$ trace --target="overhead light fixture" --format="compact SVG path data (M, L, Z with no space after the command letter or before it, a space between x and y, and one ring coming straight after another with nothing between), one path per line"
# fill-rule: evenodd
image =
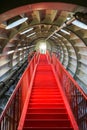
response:
M68 32L63 29L59 30L66 34L70 35L70 32Z
M26 37L29 37L35 34L36 32L30 34Z
M14 50L10 51L8 51L7 54L11 54L14 53Z
M87 29L87 25L83 23L78 20L74 20L72 23L72 24L77 26L83 29Z
M27 18L22 18L12 23L7 26L6 25L6 29L10 29L15 27L21 24L27 20L29 18L25 17Z
M24 49L22 48L17 49L20 51Z
M53 35L52 37L57 38L55 39L59 38Z
M26 49L26 47L22 48L25 49Z
M58 37L62 37L60 34L56 33L55 33Z
M34 29L35 28L30 28L20 33L21 35L26 33Z
M72 18L68 17L65 19L69 20Z
M25 48L30 48L36 46L34 45L30 45L32 46L28 46Z

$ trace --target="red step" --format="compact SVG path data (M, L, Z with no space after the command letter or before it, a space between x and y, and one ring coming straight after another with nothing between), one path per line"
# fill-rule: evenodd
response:
M63 102L63 99L43 99L39 98L41 99L32 99L31 98L30 103L54 103L59 102L59 103Z
M65 107L64 103L46 103L48 104L44 103L29 103L29 107L32 108L46 108L44 107L48 108L52 108L50 109L54 108L58 108L63 107L61 108Z
M26 119L24 123L24 127L34 127L32 126L37 127L54 127L55 130L55 127L58 127L56 126L61 127L71 127L71 124L69 119Z
M73 128L71 127L55 127L56 128L54 129L54 127L53 128L51 127L45 127L47 128L43 127L45 128L41 127L24 127L23 130L68 130L73 130Z
M56 98L54 99L62 98L61 95L47 95L49 94L45 95L39 94L40 95L34 94L35 95L31 95L32 100L34 98L35 99L39 98L40 99L48 99L46 98L51 99Z
M47 114L55 113L53 114L58 113L67 113L65 106L64 108L59 107L61 108L29 108L27 111L27 113L32 113L30 114L35 113L49 113Z
M39 63L37 67L36 74L35 76L33 85L30 100L28 106L28 107L24 123L23 130L75 130L72 127L72 125L67 112L62 96L60 91L58 87L56 82L55 77L52 71L51 65L49 64L48 63L46 56L47 55L40 55L40 59Z
M69 119L68 115L66 114L68 113L27 113L26 118L27 119Z

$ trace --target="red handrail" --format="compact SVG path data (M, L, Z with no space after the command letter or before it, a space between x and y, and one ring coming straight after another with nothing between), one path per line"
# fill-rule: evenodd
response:
M3 111L0 116L0 130L9 130L10 127L10 130L17 130L17 126L19 122L20 117L22 112L23 107L27 94L27 92L29 88L30 83L32 78L32 73L33 75L34 69L35 67L38 62L38 55L40 54L36 53L35 54L29 64L25 71L21 77L18 83L7 103ZM14 118L14 115L16 115L18 116L15 116L15 120ZM13 124L12 126L12 122L13 120Z
M63 66L59 60L59 59L56 58L55 54L52 54L52 57L51 60L53 64L56 65L58 68L60 68L60 69L58 69L58 72L60 70L61 71L61 74L60 77L62 77L62 72L65 72L66 74L73 83L77 89L81 92L81 93L87 101L87 95L69 73ZM58 63L59 67L57 66ZM56 62L54 63L54 62ZM54 60L55 60L55 61Z
M64 92L64 96L65 95L71 109L78 124L80 130L86 130L87 128L87 95L78 84L67 71L60 62L55 55L56 54L51 54L53 55L49 57L51 57L51 63L53 64L55 71L55 72L60 83L62 88L62 91Z

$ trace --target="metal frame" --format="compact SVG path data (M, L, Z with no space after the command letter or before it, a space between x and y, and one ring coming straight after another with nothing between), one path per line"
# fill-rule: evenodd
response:
M81 88L72 77L65 69L59 61L54 54L53 54L51 58L50 58L55 70L57 74L57 78L58 78L62 88L62 91L64 91L66 97L68 102L69 102L70 107L78 124L80 130L86 130L87 128L87 96Z
M28 89L29 89L30 83L32 79L32 75L34 71L34 69L36 65L36 64L38 61L37 56L38 58L38 52L37 55L36 53L30 62L27 68L23 74L17 85L10 98L9 99L8 103L7 103L5 108L1 114L0 119L0 130L17 130L17 129L19 122L22 112L23 108L26 98ZM26 85L25 87L25 83L26 81ZM29 81L28 79L29 77Z

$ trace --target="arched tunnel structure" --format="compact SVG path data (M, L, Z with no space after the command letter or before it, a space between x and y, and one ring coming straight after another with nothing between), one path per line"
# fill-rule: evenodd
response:
M76 81L84 92L86 95L87 93L87 6L86 1L75 1L73 0L72 2L68 0L64 1L65 0L51 1L47 1L35 0L37 1L32 0L28 1L28 0L24 1L18 0L19 1L13 0L3 1L1 0L0 3L0 92L1 98L5 91L9 89L9 85L7 85L7 88L3 88L5 87L8 81L8 79L11 79L11 83L14 79L12 77L13 74L17 76L16 74L18 68L19 69L25 63L28 57L28 53L32 55L32 52L37 51L38 51L40 43L45 43L46 45L46 49L49 50L50 54L55 53L57 57L65 68L71 75ZM21 24L17 25L16 26L16 22L20 21L21 19ZM2 92L1 93L2 88L6 90ZM3 109L3 106L0 106L1 108L0 109ZM9 26L13 24L13 27ZM26 69L26 64L25 67Z

